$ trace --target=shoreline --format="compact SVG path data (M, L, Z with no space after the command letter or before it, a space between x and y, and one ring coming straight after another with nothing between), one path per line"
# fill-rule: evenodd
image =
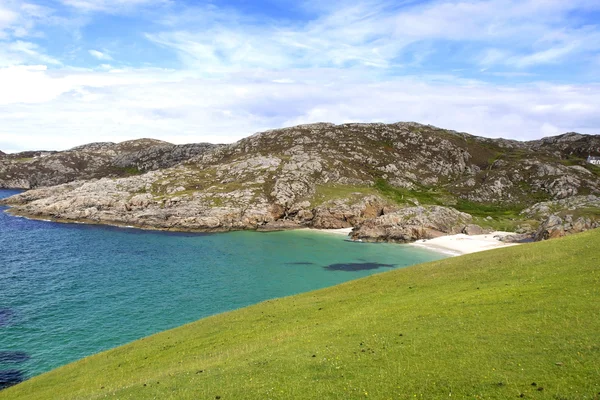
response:
M502 237L514 234L513 232L495 231L488 234L474 235L459 234L451 235L446 235L431 239L424 239L409 243L398 243L420 248L451 256L457 256L479 252L494 249L518 245L518 243L506 243L499 240ZM303 230L308 230L337 235L343 235L347 237L352 232L353 228L329 229L307 228Z
M494 249L515 246L519 243L506 243L499 240L502 237L513 234L512 232L495 231L488 234L474 235L459 234L442 236L431 239L425 239L410 243L411 246L423 248L444 253L449 255L456 256Z
M446 235L431 239L424 239L409 243L399 243L424 249L452 256L456 256L478 252L493 249L517 245L517 243L504 243L496 238L512 234L512 232L496 231L488 234L476 235L471 236L464 234ZM130 229L137 229L151 231L201 233L223 233L237 231L237 230L218 229L210 230L199 230L179 228L144 227L109 221L75 220L66 220L54 218L50 219L46 216L39 216L27 215L11 212L13 208L9 206L4 212L15 217L48 222L71 224L81 224L106 226ZM302 227L288 230L301 230L317 232L347 237L353 231L352 227L347 228L331 229ZM251 231L260 232L260 230L246 230Z
M306 228L306 230L314 231L331 234L347 236L351 233L354 228L352 227L348 227L350 228L329 229L319 228Z

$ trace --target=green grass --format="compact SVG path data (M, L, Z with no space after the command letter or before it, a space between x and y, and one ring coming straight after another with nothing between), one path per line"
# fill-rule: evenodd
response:
M454 207L460 211L465 212L478 217L485 217L489 216L497 218L518 218L519 214L523 207L520 205L504 205L500 206L493 204L477 203L461 199L459 199Z
M537 225L538 221L529 221L525 220L519 214L523 207L519 205L506 205L500 206L492 204L477 203L459 199L454 207L460 211L470 214L474 217L473 222L483 227L487 227L503 231L514 231L520 225L526 223L532 225Z
M24 157L20 158L14 158L9 160L19 163L23 163L31 161L36 159L33 157Z
M396 187L391 185L385 180L381 178L376 179L374 187L385 197L398 204L409 204L416 200L421 204L432 205L440 205L441 203L438 198L439 197L445 195L437 190L420 187L415 190Z
M354 201L358 201L368 195L372 195L377 194L377 191L370 187L366 186L342 185L316 185L315 189L315 193L310 200L313 207L318 206L329 201L339 199L350 199L350 202Z
M85 359L42 375L0 393L0 399L273 399L437 399L445 398L474 399L597 399L600 389L600 229L560 239L501 249L443 260L379 274L326 289L271 301L204 319Z

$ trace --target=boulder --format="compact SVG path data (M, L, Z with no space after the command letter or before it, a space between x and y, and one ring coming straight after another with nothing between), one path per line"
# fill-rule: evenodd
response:
M563 217L555 214L549 216L546 220L542 222L540 226L534 235L534 240L538 241L556 238L600 227L600 219L595 219L588 217L579 217L574 219L572 215L567 215Z
M462 233L469 235L479 235L486 234L492 232L492 230L491 229L483 228L481 226L474 224L467 224L462 230L461 234Z
M352 239L357 240L370 241L409 242L421 239L428 239L443 235L460 233L468 223L472 220L472 216L452 208L439 206L420 206L401 209L389 214L385 214L376 218L366 220L353 230L351 234Z

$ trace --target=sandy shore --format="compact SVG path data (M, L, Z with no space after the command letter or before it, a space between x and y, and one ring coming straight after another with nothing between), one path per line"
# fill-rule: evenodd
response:
M351 226L350 228L330 229L309 229L311 230L321 232L334 234L347 236L352 232L353 228Z
M470 236L465 234L449 235L427 240L420 240L410 244L410 245L444 253L451 255L460 255L504 247L517 245L514 243L506 243L502 242L497 238L512 234L511 232L505 232L497 231L489 234L477 235Z
M443 253L454 256L516 245L515 243L505 243L500 241L499 238L514 233L510 232L495 231L489 234L477 235L470 236L465 234L450 235L426 240L420 240L409 244L409 245ZM341 229L312 229L310 230L333 234L347 236L352 232L352 228L343 228Z

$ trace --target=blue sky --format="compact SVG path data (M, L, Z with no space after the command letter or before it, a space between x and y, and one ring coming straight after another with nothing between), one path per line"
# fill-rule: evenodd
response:
M193 1L163 0L0 0L0 150L9 151L37 148L62 149L92 141L118 141L148 136L178 143L207 141L227 143L261 130L311 122L390 122L411 120L482 135L526 140L571 131L600 134L600 0L462 0L396 1L374 0L337 1L237 0Z

